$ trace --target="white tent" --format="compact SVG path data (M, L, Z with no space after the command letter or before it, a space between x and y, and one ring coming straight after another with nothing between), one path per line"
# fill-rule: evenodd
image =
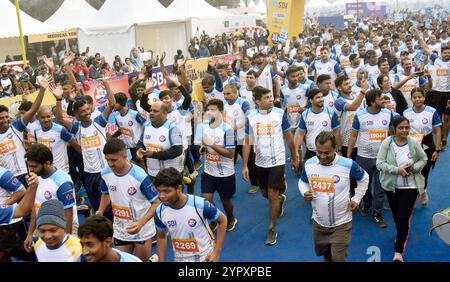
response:
M267 14L267 7L263 0L260 0L258 4L257 5L256 9L257 13L262 14Z
M156 0L129 0L125 1L121 0L106 0L102 7L100 8L96 17L89 20L86 26L90 27L111 26L139 24L161 22L166 22L180 20L176 16L172 15Z
M64 2L52 16L45 21L45 23L50 25L67 28L79 28L85 26L86 22L89 22L97 14L97 10L94 8L84 0L64 0Z
M19 31L16 14L16 10L15 5L8 0L0 0L0 17L2 24L0 31L0 38L17 37L19 36ZM20 15L22 26L22 30L24 35L44 34L54 32L60 31L63 29L59 28L59 29L43 23L33 18L24 12L20 10Z
M191 37L204 31L210 35L217 35L222 33L227 30L234 30L234 29L246 26L254 26L256 22L255 18L247 15L233 15L217 9L203 0L174 0L168 8L169 11L178 16L188 20L190 25Z
M0 0L0 18L2 22L2 25L0 29L0 60L4 59L7 54L12 56L19 55L21 51L19 36L19 31L15 5L8 0ZM22 26L23 35L30 35L43 34L60 31L62 29L55 28L39 21L33 18L21 10L20 15Z
M246 4L245 4L244 0L240 0L239 7L240 8L246 8Z
M172 14L156 0L129 0L125 1L121 0L106 0L94 18L89 21L86 26L80 29L78 35L80 49L84 49L88 46L93 50L100 52L106 57L108 61L112 61L115 55L119 55L122 57L128 57L131 49L137 46L142 47L146 50L150 49L158 53L164 51L168 52L169 56L174 55L177 49L186 51L188 42L186 31L186 25L184 20Z
M248 4L248 8L256 8L257 7L255 2L253 1L255 0L250 0Z

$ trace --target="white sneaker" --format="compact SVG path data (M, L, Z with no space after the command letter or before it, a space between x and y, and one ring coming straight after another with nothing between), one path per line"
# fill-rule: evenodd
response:
M152 255L149 259L149 262L159 262L159 258L157 254Z
M425 192L421 194L420 197L420 202L423 206L427 206L429 202L429 199L427 191L423 191Z
M402 254L400 253L395 252L393 260L393 262L404 262Z

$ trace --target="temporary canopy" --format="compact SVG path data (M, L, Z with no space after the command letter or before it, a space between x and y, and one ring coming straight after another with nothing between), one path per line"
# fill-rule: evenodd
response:
M98 11L94 8L84 0L64 0L63 4L59 8L52 16L45 21L45 23L54 26L68 28L79 28L85 26L87 22L94 18Z
M260 0L258 4L257 5L256 9L257 13L263 14L267 14L267 7L263 0Z
M157 53L165 51L170 55L175 55L177 48L186 51L188 43L185 20L173 15L156 0L129 0L125 1L121 0L106 0L106 1L95 16L83 27L78 31L79 48L83 49L89 46L91 50L97 51L106 57L108 61L112 61L115 55L119 55L123 58L129 56L130 50L134 47L142 47L146 50L151 50Z
M129 0L125 1L121 0L107 0L100 9L95 17L90 19L86 25L90 27L113 26L139 24L176 21L180 19L167 11L165 7L160 4L158 0Z
M21 51L19 36L19 32L15 5L8 0L0 0L0 18L2 22L2 25L0 29L0 61L4 59L7 54L12 56L19 55ZM23 35L28 35L45 34L53 32L61 31L61 29L55 28L39 21L33 18L21 10L20 15L22 26Z
M217 9L209 4L203 0L174 0L168 8L170 12L183 18L214 18L218 19L232 16L232 15Z
M15 5L8 0L0 0L0 17L2 24L0 31L0 38L17 37L19 36L19 32L16 14L16 10ZM54 32L63 30L60 28L55 28L47 24L45 24L33 18L24 12L20 10L20 16L22 24L22 30L24 35L39 34Z
M250 0L248 4L248 8L256 8L256 2L255 4L254 0Z
M210 35L217 35L222 33L227 30L248 26L254 26L256 23L256 18L245 15L233 15L217 9L203 0L174 0L168 8L169 11L178 16L188 20L190 27L190 36L196 34L198 29L199 33L204 31Z

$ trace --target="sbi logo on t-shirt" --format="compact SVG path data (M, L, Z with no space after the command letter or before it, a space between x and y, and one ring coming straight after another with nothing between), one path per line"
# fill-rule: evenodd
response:
M188 220L188 225L191 227L195 227L197 223L198 222L194 219L192 218Z
M323 127L327 127L328 126L328 122L327 121L323 121L322 123Z
M131 196L135 194L136 194L137 190L133 187L129 187L131 188L128 188L128 194Z
M422 121L422 122L425 126L428 122L428 119L424 118Z
M336 184L340 182L340 177L337 175L335 175L333 176L334 180L335 185Z

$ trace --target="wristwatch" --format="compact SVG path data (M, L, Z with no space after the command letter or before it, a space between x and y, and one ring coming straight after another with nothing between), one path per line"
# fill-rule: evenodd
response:
M442 152L442 149L435 149L435 152L439 153Z

